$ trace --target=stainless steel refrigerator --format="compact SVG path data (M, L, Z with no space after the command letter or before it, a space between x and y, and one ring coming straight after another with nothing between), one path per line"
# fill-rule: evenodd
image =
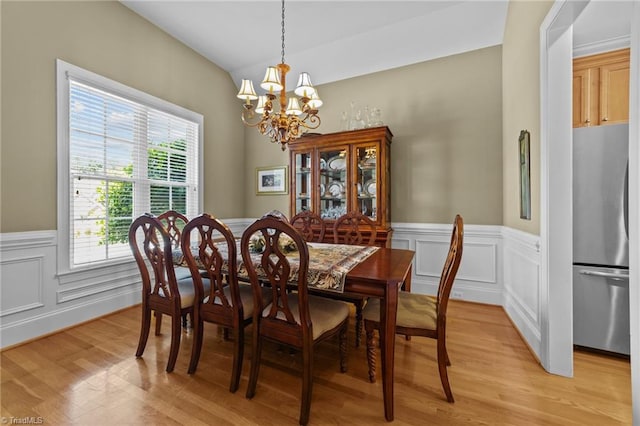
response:
M573 130L573 283L574 345L628 355L630 351L628 253L628 124L577 128Z

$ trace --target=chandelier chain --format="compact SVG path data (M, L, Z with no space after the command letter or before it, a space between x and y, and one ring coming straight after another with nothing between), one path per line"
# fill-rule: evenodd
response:
M285 64L285 4L284 0L282 0L282 9L281 30L282 31L281 38L282 46L281 55L281 63Z

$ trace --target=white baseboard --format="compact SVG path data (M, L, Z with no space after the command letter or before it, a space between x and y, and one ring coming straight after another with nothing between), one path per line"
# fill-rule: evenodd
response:
M71 306L62 307L19 320L8 323L3 322L0 331L1 336L0 341L1 348L11 346L70 327L140 303L141 299L141 293L139 289L126 289L120 293L99 297L90 298L82 303Z

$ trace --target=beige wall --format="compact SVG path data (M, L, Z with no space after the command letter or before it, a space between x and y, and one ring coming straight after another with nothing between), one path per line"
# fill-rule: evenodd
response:
M288 196L255 196L255 167L288 164L288 155L252 129L244 129L237 118L241 109L235 97L236 89L228 74L117 2L6 2L2 2L2 100L0 232L56 229L55 61L56 57L200 113L205 116L205 181L204 210L221 217L256 217L273 208L288 212ZM353 99L361 107L367 105L381 107L383 119L395 135L392 147L392 220L398 222L424 222L449 223L454 214L462 213L467 223L504 225L534 233L539 233L539 113L538 28L552 2L510 2L503 45L319 86L325 104L321 110L323 134L341 129L340 117ZM532 221L519 219L517 138L521 129L529 129L532 139ZM24 170L29 170L30 178L24 179Z
M394 134L391 151L392 161L392 222L451 223L456 213L462 214L467 223L501 225L502 221L502 104L501 46L497 46L319 86L319 92L325 103L319 112L323 123L317 131L325 133L341 130L341 112L350 110L350 101L355 101L362 108L366 105L381 107L383 120ZM288 198L284 196L255 196L255 168L263 165L288 164L287 153L282 154L279 148L269 143L253 129L247 129L247 185L246 216L255 217L274 207L288 213Z
M508 11L503 44L502 74L503 78L503 209L504 225L513 228L538 235L540 230L540 114L539 27L554 2L548 1L510 1ZM531 220L520 219L519 159L518 140L521 129L530 131L531 143Z
M56 119L55 60L60 59L204 115L204 210L221 217L242 217L244 213L244 196L231 182L244 186L244 133L235 99L236 88L227 73L117 2L13 2L1 1L2 59L1 78L2 90L1 189L0 232L47 230L57 229L56 208Z
M282 151L279 144L271 143L267 137L260 135L256 129L252 128L246 128L245 131L245 158L246 162L245 179L245 217L250 218L257 218L271 210L279 210L289 216L289 195L256 195L257 167L280 166L285 166L289 164L289 150ZM297 75L289 80L297 79ZM240 108L240 101L236 107Z

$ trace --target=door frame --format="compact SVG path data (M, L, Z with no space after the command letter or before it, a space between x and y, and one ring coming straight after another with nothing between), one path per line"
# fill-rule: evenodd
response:
M571 182L571 142L571 89L573 23L589 1L556 0L540 27L541 137L541 220L540 229L541 251L541 292L543 299L541 362L548 372L568 376L573 376L572 287L571 269L572 257L572 221ZM630 268L629 275L631 352L631 375L633 418L637 423L640 419L640 177L640 2L634 1L631 23L631 44L629 147L629 250Z

